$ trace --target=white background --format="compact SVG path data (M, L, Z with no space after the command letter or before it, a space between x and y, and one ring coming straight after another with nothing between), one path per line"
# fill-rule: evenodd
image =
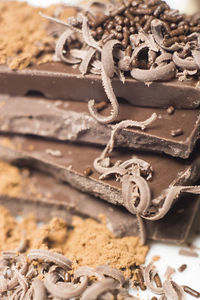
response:
M178 254L180 247L177 246L153 242L150 245L150 251L147 258L147 263L150 262L153 256L158 255L160 256L160 260L157 262L155 264L161 276L161 279L168 265L177 269L181 264L187 264L187 269L182 273L177 272L173 278L176 282L182 285L187 285L199 291L200 293L200 259L198 258L188 257L182 256ZM178 9L182 12L187 12L191 10L192 4L191 6L192 0L166 0L172 7ZM51 0L45 0L41 1L35 0L27 0L30 4L38 6L47 6L54 3L58 3L61 1ZM148 292L141 293L142 299L150 299L153 295ZM200 247L200 237L196 237L196 239L193 239L193 243L198 247ZM66 0L61 2L74 4L78 2L78 0L69 1L71 0ZM185 294L185 300L196 299L191 296ZM138 293L134 291L134 296ZM197 251L200 256L200 252L198 249Z

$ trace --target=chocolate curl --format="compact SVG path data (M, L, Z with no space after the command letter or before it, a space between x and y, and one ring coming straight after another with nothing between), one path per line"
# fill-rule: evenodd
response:
M131 76L135 79L139 81L147 82L158 81L166 81L170 80L174 78L176 73L176 70L174 62L171 61L170 63L163 66L159 66L154 69L152 68L148 70L141 69L135 68L131 70Z
M55 274L53 273L49 273L45 276L44 280L44 284L47 290L55 297L67 299L79 297L85 290L87 288L88 282L88 277L86 276L82 276L80 279L80 284L67 283L57 284L54 279L53 275Z
M154 39L159 46L165 50L171 52L177 51L183 49L183 46L181 44L175 43L170 47L168 47L164 46L164 39L162 31L163 28L165 28L164 23L158 19L154 19L151 23L151 29Z
M181 58L178 54L178 52L174 52L173 57L173 61L177 67L178 66L180 69L185 70L198 70L199 68L199 67L196 62L194 58L193 57ZM196 51L195 53L194 51L194 56L197 57Z
M77 64L81 62L81 60L72 56L71 57L65 54L64 56L64 46L65 46L68 39L71 38L72 32L73 34L72 30L68 29L64 31L59 38L56 44L55 53L55 58L64 62L71 64Z

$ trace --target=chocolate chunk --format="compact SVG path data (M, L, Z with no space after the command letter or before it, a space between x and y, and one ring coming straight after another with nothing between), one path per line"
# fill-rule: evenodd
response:
M102 150L98 148L85 145L76 145L68 143L61 143L40 139L16 136L4 136L0 136L0 157L14 163L32 165L36 168L45 171L70 184L81 191L88 192L93 195L101 198L113 204L121 205L125 205L121 192L121 183L112 178L113 177L103 180L99 180L99 174L94 170L91 176L85 177L83 172L86 167L92 166L94 160L100 156ZM139 153L131 150L127 151L123 150L113 152L112 158L113 162L120 161L125 161L129 159L134 155L139 159L146 161L153 169L153 178L148 182L151 192L151 198L154 199L154 203L159 202L166 197L166 190L169 186L180 185L191 185L197 182L200 177L200 154L198 148L193 154L191 158L186 161L184 160L171 158L167 156L150 153ZM46 149L50 149L62 153L61 157L52 156L46 153Z
M8 208L13 215L25 215L31 212L34 213L38 221L50 221L48 219L56 216L65 219L70 225L73 215L77 215L83 217L90 217L99 220L104 216L108 228L117 236L121 236L139 235L136 217L131 214L122 208L119 208L89 195L78 191L67 184L56 181L53 177L41 172L30 170L29 174L22 172L26 183L20 196L15 197L0 195L0 204ZM147 230L147 235L149 239L180 243L184 242L187 238L191 230L194 219L197 212L199 203L198 196L194 196L192 200L190 195L189 197L184 195L174 206L168 214L163 219L156 222L145 221Z
M95 101L105 101L105 93L102 85L101 76L93 74L83 76L78 70L66 64L57 62L53 62L37 66L33 66L21 71L11 71L7 66L3 65L0 66L0 94L21 95L26 95L35 91L43 95L48 98L61 99L67 99L79 101L87 101L91 99L95 99ZM175 108L192 108L199 107L200 101L200 91L198 81L194 79L190 81L181 82L177 80L173 80L169 82L155 82L147 86L144 82L137 81L128 76L124 84L115 76L112 81L113 88L117 97L124 99L133 105L136 105L148 107L156 107L167 108L172 105Z
M111 132L111 126L100 124L89 115L87 104L83 102L73 101L63 101L47 100L38 97L15 97L0 95L0 131L22 134L29 134L57 139L61 140L77 142L83 142L104 145L108 142ZM198 110L176 110L173 115L168 115L165 109L154 109L150 108L134 107L134 109L130 109L130 105L121 102L120 107L120 113L117 121L130 119L140 121L147 119L155 112L158 116L156 120L143 131L136 128L131 128L120 130L116 135L115 144L119 146L145 150L149 150L161 152L177 157L187 158L190 154L199 136L200 126L200 114ZM178 128L181 125L183 133L180 137L172 138L170 133L174 128ZM106 113L110 110L107 108L102 112Z

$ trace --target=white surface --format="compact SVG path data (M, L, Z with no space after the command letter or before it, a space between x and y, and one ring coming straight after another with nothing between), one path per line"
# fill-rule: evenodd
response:
M187 268L184 272L180 273L177 271L173 278L178 284L183 285L187 285L194 289L198 290L200 292L200 258L188 257L182 256L178 254L180 247L172 245L163 244L154 242L155 243L151 243L149 252L146 263L150 262L153 257L157 255L160 256L160 260L155 263L161 278L162 279L168 265L176 269L183 264L187 264ZM38 6L42 6L44 7L54 3L58 3L63 2L68 3L75 4L79 2L78 0L69 1L67 0L63 1L53 0L45 0L41 1L35 0L27 0L30 4ZM185 11L189 4L193 0L167 0L166 2L172 7L180 10L181 11ZM140 294L142 299L148 300L154 295L148 292L141 292ZM200 237L195 239L194 244L198 247L200 247ZM185 300L194 300L195 298L185 293ZM200 254L200 250L194 250L196 251ZM134 295L138 294L134 291Z
M44 0L40 1L36 0L27 0L32 6L33 5L43 7L56 3L64 2L66 3L70 3L74 4L80 2L79 0L59 0ZM191 2L193 0L166 0L167 3L173 8L179 9L181 11L185 11ZM21 1L27 1L26 0L19 0Z

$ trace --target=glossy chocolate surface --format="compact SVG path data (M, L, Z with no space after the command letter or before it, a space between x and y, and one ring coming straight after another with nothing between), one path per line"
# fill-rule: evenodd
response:
M80 101L87 101L91 99L95 99L95 101L105 101L106 97L101 80L101 76L92 74L82 76L78 69L63 63L57 62L50 63L32 67L19 71L12 71L7 66L3 65L0 66L0 94L21 95L26 95L34 91L38 92L48 98L73 100ZM117 97L125 100L134 105L141 106L166 108L171 105L178 108L194 108L199 107L200 101L200 90L199 81L194 80L181 82L182 81L174 80L167 82L155 82L149 85L148 85L143 82L137 81L130 77L126 77L126 82L123 84L116 76L112 80L113 89Z
M111 133L111 126L99 123L91 117L88 111L87 103L78 101L72 101L50 100L38 97L13 97L6 95L0 95L0 131L21 134L30 134L43 137L48 137L63 141L81 142L99 145L105 145L109 140ZM148 150L152 151L163 152L172 156L186 158L190 155L196 142L199 137L200 129L200 114L199 110L176 109L173 114L168 114L166 109L155 108L135 107L130 110L130 105L124 103L120 103L120 113L117 121L126 120L130 120L143 121L148 118L156 111L157 119L143 131L136 128L132 128L124 129L117 133L115 140L116 146L120 146L142 150ZM181 129L183 134L173 137L170 131ZM108 107L101 112L104 115L110 112Z
M121 183L112 178L104 180L99 180L99 174L93 169L93 162L101 153L102 149L85 145L77 145L69 143L64 143L41 139L18 136L0 136L0 157L9 161L24 165L24 164L31 165L38 169L45 171L66 182L78 189L103 199L114 204L120 205L124 205L121 193ZM165 191L170 185L191 185L195 183L200 176L200 154L198 149L194 152L191 158L187 160L171 158L167 156L151 153L145 153L133 151L126 151L122 149L119 152L115 151L112 156L112 162L119 160L124 161L134 156L144 160L152 166L153 170L153 176L152 180L148 181L151 190L152 198L164 197ZM84 171L87 167L91 168L93 172L91 176L85 176Z

